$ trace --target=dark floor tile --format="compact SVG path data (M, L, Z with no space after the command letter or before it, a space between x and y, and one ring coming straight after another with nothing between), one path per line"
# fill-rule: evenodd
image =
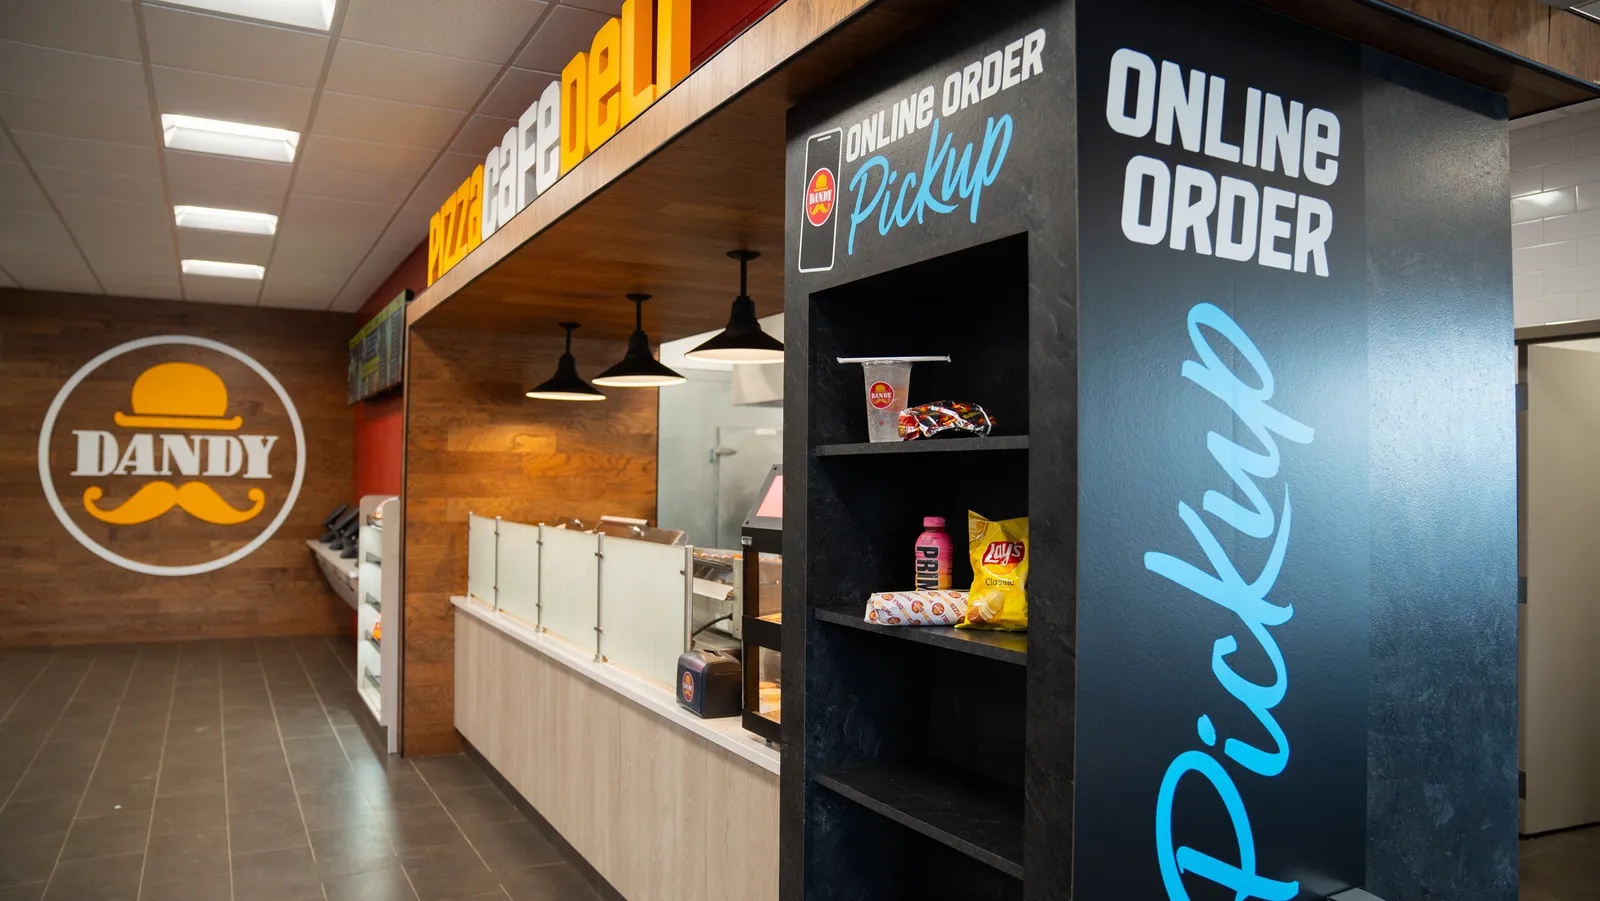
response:
M417 901L417 897L402 867L396 864L360 874L324 878L323 883L327 901Z
M370 822L358 825L312 832L310 838L318 871L323 877L348 875L380 869L398 864L384 830L376 823Z
M24 775L11 795L11 801L24 801L67 796L80 796L84 794L94 768L92 763L57 766L35 763Z
M432 788L415 772L398 771L387 776L379 772L358 769L356 780L375 809L386 810L417 807L435 806L440 802Z
M346 762L345 750L335 736L319 736L319 737L286 739L283 743L284 754L291 765L328 761Z
M297 805L243 811L235 809L230 811L229 818L231 847L234 856L267 851L306 847L308 843L305 825Z
M457 755L448 757L426 758L413 761L415 768L435 790L470 788L491 784L489 778L476 763L464 755Z
M148 885L158 885L182 882L199 876L227 871L229 856L228 834L225 829L151 836L143 881Z
M574 868L567 864L563 863L498 874L500 881L511 901L593 901L599 897Z
M93 740L49 741L38 748L36 758L31 761L32 767L46 769L93 765L101 758L104 743L103 738Z
M452 901L495 891L499 886L499 881L463 840L461 843L415 849L402 856L402 862L420 901Z
M159 747L148 751L129 751L119 750L108 747L105 756L96 767L94 779L104 782L133 782L157 777L161 767L161 759Z
M52 876L44 901L137 901L144 855L136 854L60 863Z
M412 849L460 843L465 844L465 839L450 816L441 806L407 808L387 811L382 815L385 827L396 850L402 853Z
M310 850L301 848L234 856L233 861L234 901L304 901L323 898Z
M562 854L530 821L519 820L507 823L493 823L461 824L470 842L489 868L496 871L513 870L562 862Z
M318 793L336 790L354 782L355 776L348 762L341 755L339 759L307 761L291 765L290 769L294 780L295 789L299 794Z
M68 795L42 798L29 801L11 800L0 812L0 837L27 832L45 833L50 832L65 832L76 815L80 799Z
M249 810L288 806L295 804L295 796L292 785L285 776L282 780L272 779L243 779L229 777L226 792L230 809Z
M0 901L38 901L42 898L46 888L45 882L41 881L22 885L0 888Z
M356 786L350 785L335 791L320 793L310 793L299 796L299 804L308 827L315 831L331 828L343 827L377 820L374 810Z
M215 794L200 794L178 797L157 797L150 831L156 834L164 834L226 829L227 823L227 810L225 800L220 791ZM165 794L166 783L164 779L161 793Z
M195 877L180 883L173 883L157 886L146 883L139 897L139 901L226 901L231 895L231 874L225 871Z
M149 816L143 811L114 811L112 815L74 820L61 856L62 860L77 860L116 855L144 852L149 834Z
M256 747L279 747L280 737L275 723L257 723L253 722L237 726L229 725L224 727L225 743L228 749Z
M49 877L66 838L65 831L42 833L24 830L0 835L0 885L22 884L41 880Z
M211 796L221 799L226 785L223 767L219 764L162 766L157 791L157 799L201 796Z
M458 822L473 821L496 823L523 819L522 815L495 785L487 785L476 788L437 791L438 800Z
M319 712L314 716L279 718L279 732L285 740L292 738L304 738L329 737L333 735L332 727L326 718Z
M104 779L97 776L84 795L79 816L98 816L107 814L115 810L150 810L153 803L156 779L125 780L121 779Z

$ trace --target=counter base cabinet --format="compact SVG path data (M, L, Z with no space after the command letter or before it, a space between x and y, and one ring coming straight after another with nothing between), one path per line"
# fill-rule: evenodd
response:
M613 888L629 901L776 901L778 894L778 776L692 734L511 638L472 615L456 613L456 728Z

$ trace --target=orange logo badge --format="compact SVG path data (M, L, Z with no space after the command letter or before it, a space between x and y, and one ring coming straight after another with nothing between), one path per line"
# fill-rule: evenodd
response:
M894 389L884 381L878 381L871 385L868 394L868 398L873 407L880 409L888 408L894 401Z
M825 167L816 172L807 187L805 206L808 221L814 226L823 226L829 219L835 204L836 181L831 170Z
M276 378L256 361L224 343L186 336L164 336L131 341L100 354L73 375L59 391L46 416L39 440L39 471L46 498L62 525L88 550L119 567L151 575L192 575L224 567L250 554L268 540L288 516L305 474L305 440L294 404ZM281 463L292 445L293 479L281 479Z

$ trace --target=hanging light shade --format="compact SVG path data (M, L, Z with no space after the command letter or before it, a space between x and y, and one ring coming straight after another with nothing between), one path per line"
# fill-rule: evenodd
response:
M762 364L781 363L784 358L784 344L764 332L759 324L754 303L747 293L747 263L761 255L757 252L745 250L729 251L728 256L740 262L741 293L733 302L729 321L724 330L685 354L688 359L728 363Z
M565 351L559 361L555 376L527 392L526 397L547 400L592 402L605 400L605 396L581 379L577 373L575 360L571 352L572 332L579 327L578 323L565 322L557 324L566 331Z
M679 373L659 362L651 351L649 340L642 326L642 304L650 299L651 295L634 293L625 296L636 306L636 328L630 338L628 348L623 359L594 379L595 384L608 387L662 387L684 383L687 379Z

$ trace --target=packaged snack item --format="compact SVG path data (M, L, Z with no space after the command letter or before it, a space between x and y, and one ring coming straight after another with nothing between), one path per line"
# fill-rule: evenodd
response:
M878 592L869 596L865 616L867 622L890 626L953 626L961 620L966 610L966 592L954 590L918 590L920 591Z
M1028 521L1026 517L996 522L989 521L969 510L969 554L974 575L965 615L958 628L1018 631L1027 629L1026 579L1028 568Z
M898 432L901 439L910 440L953 430L979 436L987 436L992 432L993 420L989 413L980 405L954 401L941 401L900 410L898 421Z

